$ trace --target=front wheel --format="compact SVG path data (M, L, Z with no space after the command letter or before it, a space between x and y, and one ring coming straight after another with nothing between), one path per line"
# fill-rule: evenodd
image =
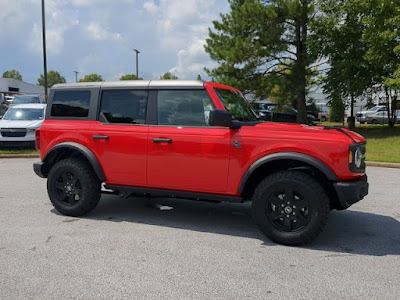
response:
M300 245L308 243L314 240L322 231L327 222L328 216L330 209L329 200L324 189L321 186L313 177L305 173L297 171L281 171L268 176L258 185L254 193L252 201L253 215L257 224L263 233L272 240L285 245Z
M91 167L87 162L75 159L66 159L58 162L51 168L48 176L47 187L50 200L55 208L61 213L68 216L81 216L93 210L97 205L101 196L101 184Z

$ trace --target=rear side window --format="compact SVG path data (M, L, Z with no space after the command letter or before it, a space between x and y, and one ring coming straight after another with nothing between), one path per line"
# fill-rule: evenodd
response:
M102 92L101 109L100 108L99 120L103 123L111 123L134 124L145 124L148 93L149 92L142 90L107 90Z
M74 117L83 118L88 117L90 104L91 92L87 90L76 90L72 91L55 91L53 98L51 110L51 116L58 117Z

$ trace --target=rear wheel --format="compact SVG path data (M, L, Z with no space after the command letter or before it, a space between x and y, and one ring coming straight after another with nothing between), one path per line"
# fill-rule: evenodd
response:
M48 175L47 187L50 200L56 209L62 214L70 216L80 216L85 214L96 208L101 196L101 185L100 181L94 173L91 167L87 162L75 159L66 159L58 162L52 167Z
M253 213L256 223L265 235L276 242L287 245L300 245L308 243L315 239L322 231L327 222L328 215L330 210L329 199L324 190L318 182L308 174L297 171L282 171L273 174L267 177L258 185L253 196Z

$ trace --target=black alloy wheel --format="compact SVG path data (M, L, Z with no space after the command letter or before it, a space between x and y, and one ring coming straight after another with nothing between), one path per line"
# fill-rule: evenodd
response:
M80 179L74 173L68 172L64 172L59 174L58 178L56 179L57 201L66 203L64 205L72 206L76 205L81 198L82 187Z
M261 181L257 187L253 195L252 202L253 215L257 224L263 233L272 240L285 245L300 245L308 243L314 240L322 231L327 222L328 215L330 211L330 202L323 187L310 174L295 170L287 170L271 174Z
M101 183L93 171L92 167L86 162L81 160L69 158L56 163L50 170L47 183L49 198L56 209L62 214L70 216L80 216L85 214L94 209L97 205L100 199L101 193Z
M266 214L271 223L278 229L283 231L290 232L300 230L308 224L311 218L312 209L307 200L289 186L283 187L282 185L282 189L273 195L266 206Z

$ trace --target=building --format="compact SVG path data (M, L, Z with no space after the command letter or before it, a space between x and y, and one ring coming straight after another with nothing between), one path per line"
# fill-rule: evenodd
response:
M19 80L8 78L0 78L0 93L5 94L3 95L22 94L33 94L44 95L44 88L41 86L24 82Z

